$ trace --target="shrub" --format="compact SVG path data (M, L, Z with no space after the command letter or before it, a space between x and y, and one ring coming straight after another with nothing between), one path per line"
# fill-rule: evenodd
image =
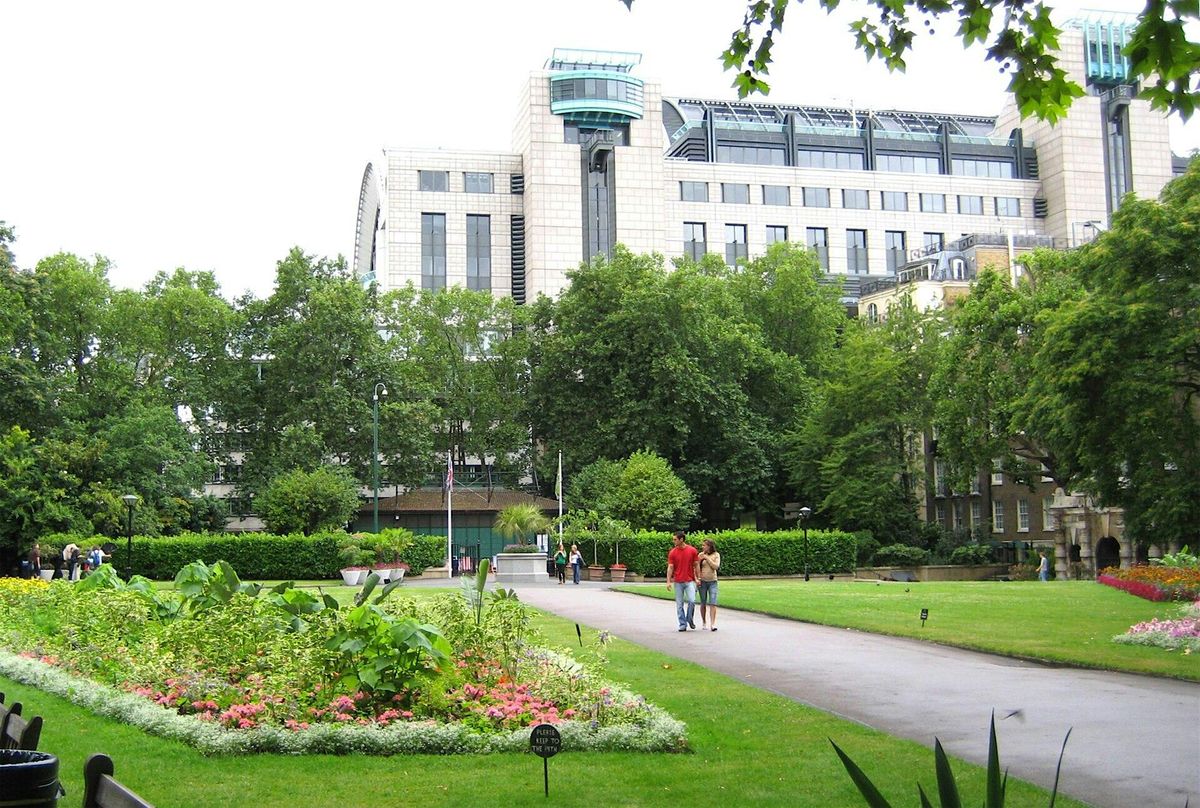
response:
M928 559L928 552L922 549L901 544L893 544L881 548L875 553L874 560L876 565L883 566L917 566L925 564Z
M992 558L992 549L989 545L970 544L955 548L950 554L949 563L955 565L976 565L989 563Z
M873 562L874 556L881 546L879 542L875 539L869 531L859 531L854 534L856 545L856 555L858 566L870 566Z

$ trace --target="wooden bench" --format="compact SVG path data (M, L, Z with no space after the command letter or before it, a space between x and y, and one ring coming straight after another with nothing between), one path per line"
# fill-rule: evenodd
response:
M27 720L20 714L21 704L15 702L12 708L3 719L3 726L0 730L0 748L32 751L36 751L40 737L43 720L39 715Z
M153 804L142 798L114 778L114 764L109 756L97 753L90 756L85 763L84 772L84 787L83 808L154 808Z
M22 704L18 702L12 704L9 708L4 704L6 695L0 691L0 739L4 738L4 730L6 726L9 715L20 715L22 710ZM4 748L1 744L0 748Z

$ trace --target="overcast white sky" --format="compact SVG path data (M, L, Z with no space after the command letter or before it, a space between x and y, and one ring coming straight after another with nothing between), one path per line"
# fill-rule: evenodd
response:
M507 151L520 84L559 46L644 53L637 76L662 83L666 95L735 99L718 57L746 8L743 0L636 0L630 13L619 0L464 0L436 3L401 0L238 0L210 0L201 4L80 0L6 0L0 8L0 116L0 218L17 228L16 259L24 268L57 251L105 255L116 264L110 278L118 287L140 287L159 269L214 270L228 298L243 293L270 294L276 262L295 244L318 255L352 255L356 205L363 168L385 145ZM854 49L845 25L865 4L847 0L838 18L794 4L775 52L770 101L991 114L999 112L1006 80L978 48L965 51L947 30L918 40L906 74L892 74ZM1200 146L1200 120L1172 124L1173 149L1180 155ZM1084 5L1136 12L1138 0L1101 0ZM1060 22L1081 4L1056 3Z

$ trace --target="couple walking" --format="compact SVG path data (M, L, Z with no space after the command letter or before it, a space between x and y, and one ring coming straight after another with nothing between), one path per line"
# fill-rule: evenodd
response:
M717 575L722 560L712 540L704 539L701 552L687 543L685 534L680 530L673 535L674 548L669 551L667 561L667 585L669 589L673 588L677 611L678 631L683 632L690 628L695 630L694 616L697 588L699 583L700 609L703 629L717 630L716 622L718 586Z

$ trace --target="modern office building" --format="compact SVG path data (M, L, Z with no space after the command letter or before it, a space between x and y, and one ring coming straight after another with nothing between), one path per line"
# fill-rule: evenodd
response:
M1094 238L1128 190L1153 198L1182 164L1169 151L1167 118L1136 97L1121 49L1131 33L1132 18L1106 17L1071 21L1060 38L1063 68L1087 91L1056 126L1020 118L1010 99L997 116L873 110L675 97L635 74L640 55L559 49L526 83L516 108L511 152L391 148L364 172L356 232L355 273L385 291L410 283L427 289L457 284L525 301L563 289L566 271L621 242L635 252L659 252L670 258L715 252L731 263L761 254L774 241L788 240L812 246L828 274L843 278L848 303L855 302L861 284L891 277L914 257L977 234L1042 240L1067 247Z

